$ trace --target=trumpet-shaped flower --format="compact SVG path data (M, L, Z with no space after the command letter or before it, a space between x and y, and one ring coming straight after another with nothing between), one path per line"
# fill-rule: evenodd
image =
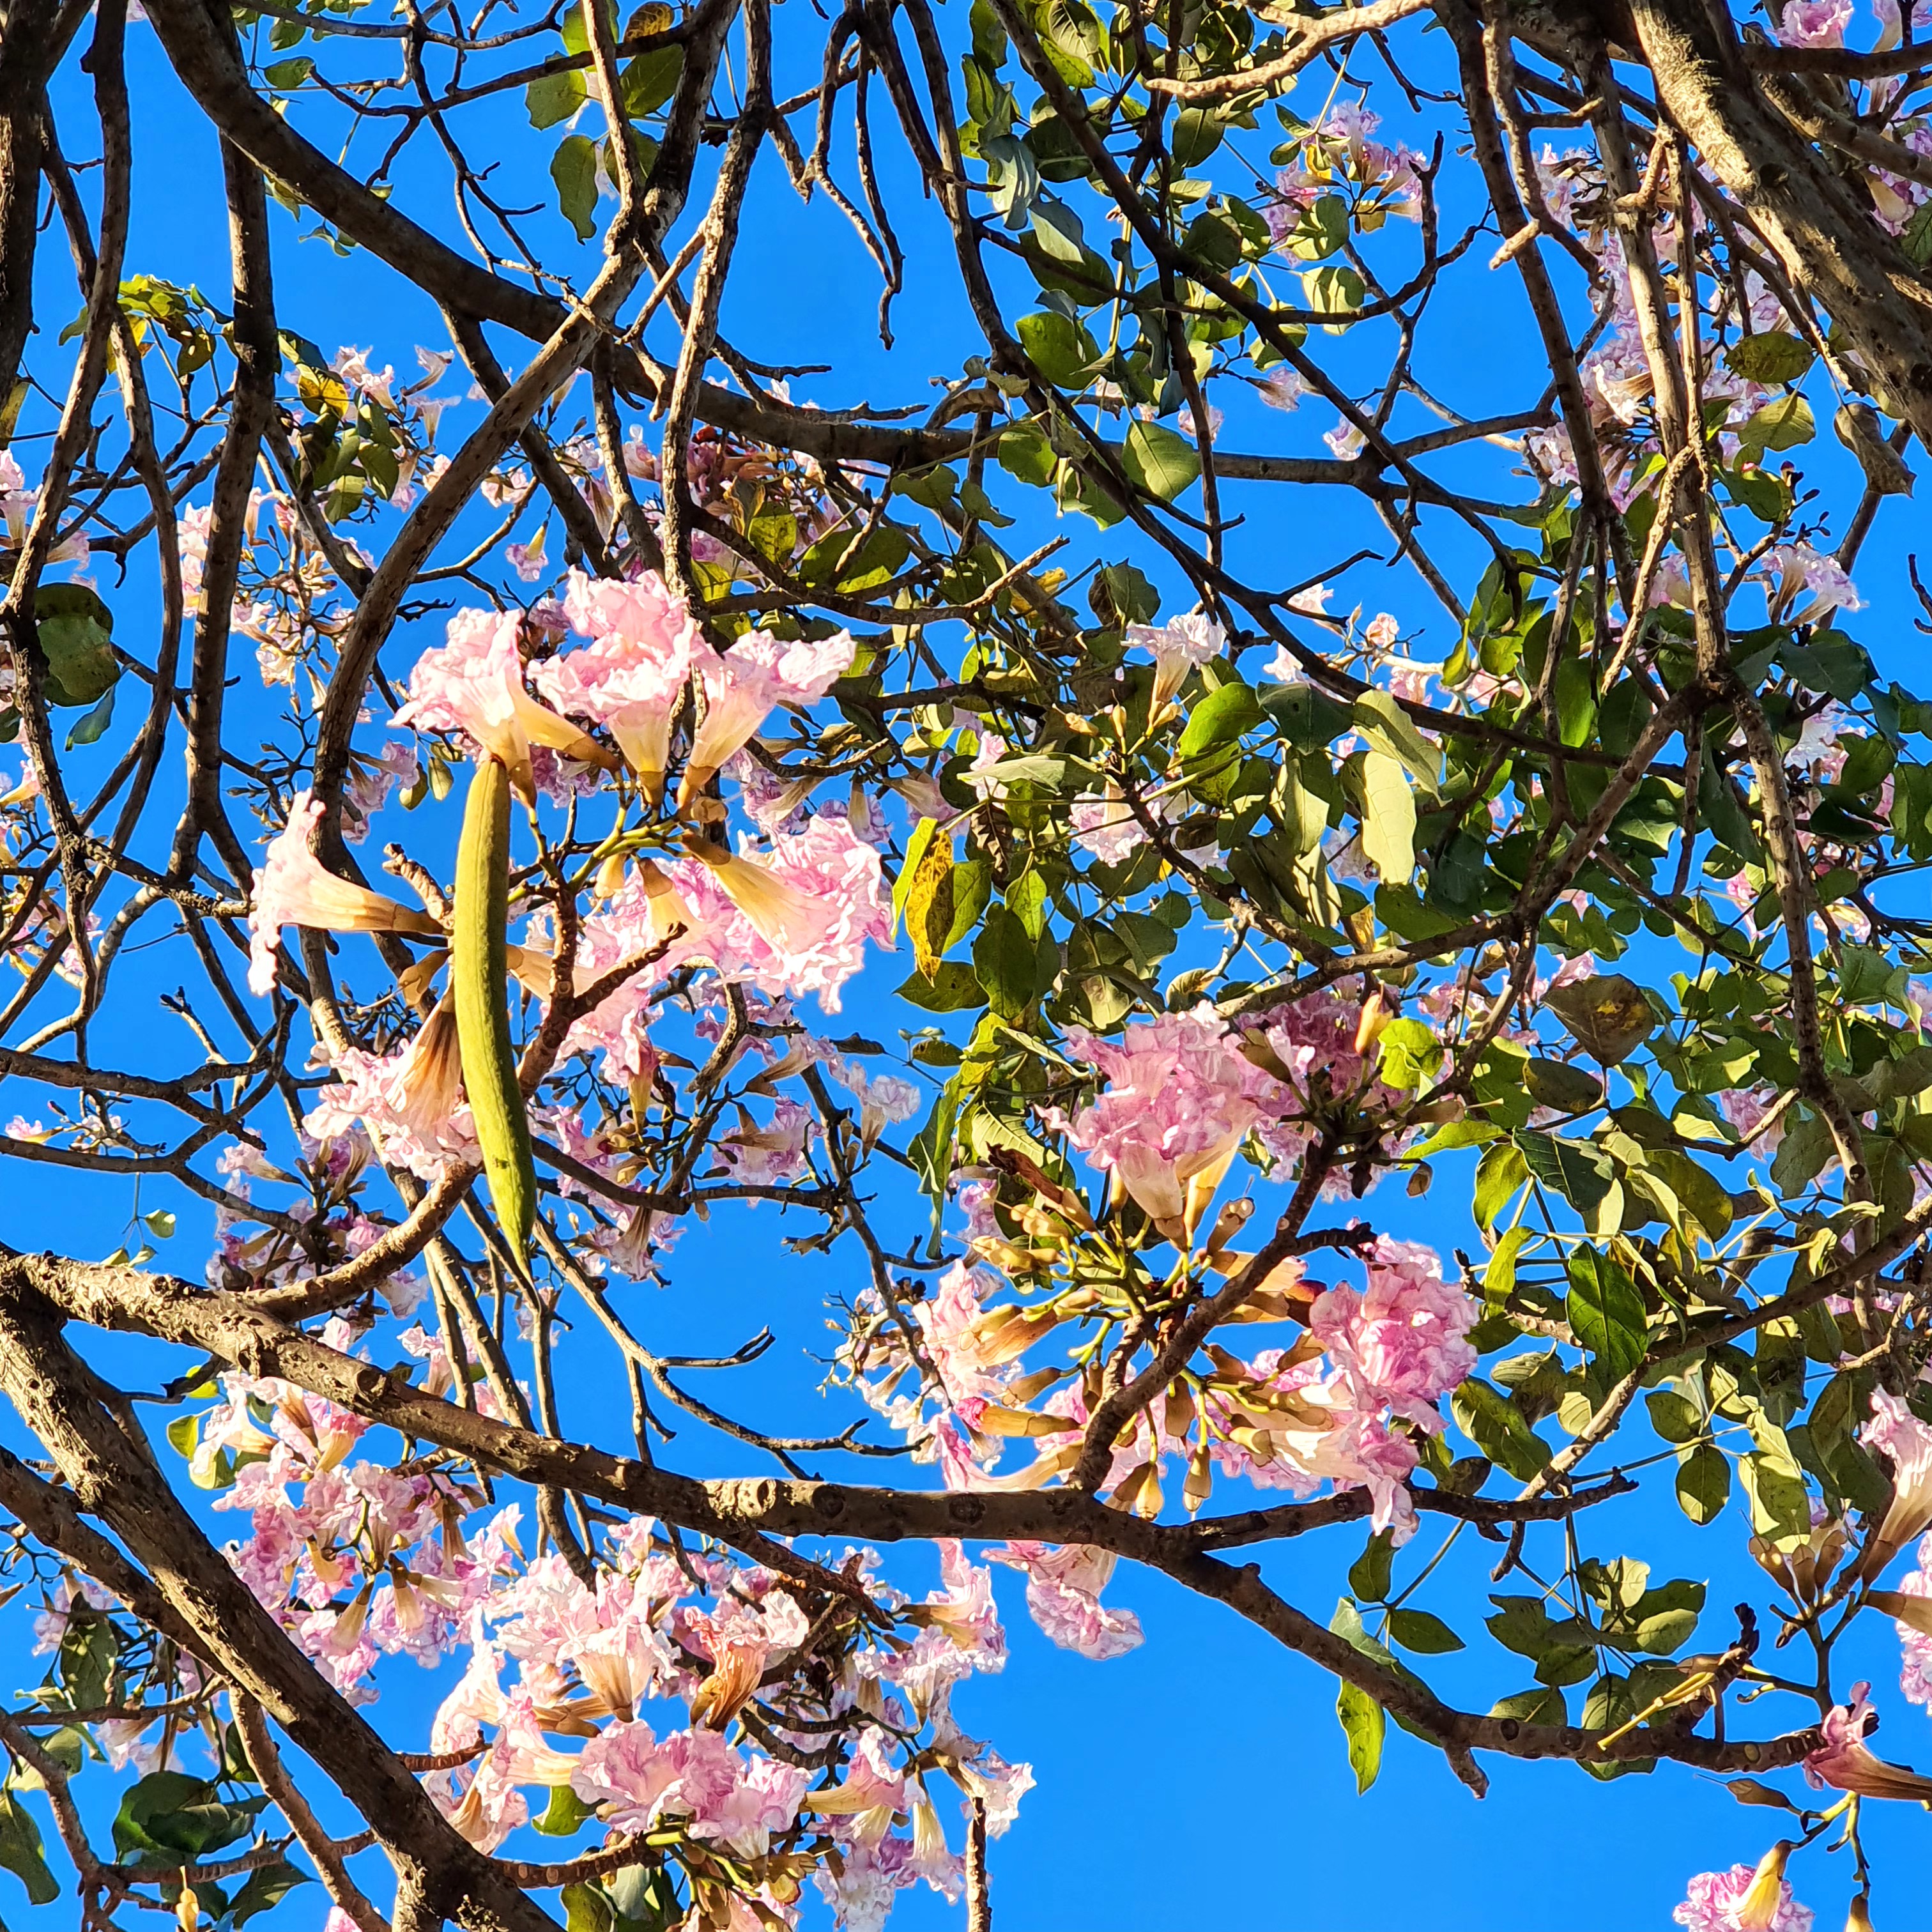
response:
M1759 1885L1760 1870L1739 1863L1724 1871L1700 1874L1690 1880L1687 1899L1672 1914L1676 1922L1690 1932L1811 1932L1814 1913L1794 1900L1789 1881L1777 1878L1768 1916L1765 1910L1766 1888Z
M591 642L534 667L532 680L556 710L609 728L652 803L662 798L672 718L689 675L699 634L688 610L656 573L646 572L633 583L598 580L572 571L564 606L574 628Z
M1190 671L1225 653L1227 634L1221 624L1199 610L1171 620L1164 626L1130 625L1124 631L1126 643L1150 650L1155 660L1155 676L1151 700L1152 709L1157 711L1174 696Z
M1097 1661L1111 1659L1138 1646L1143 1640L1143 1629L1133 1612L1103 1607L1098 1598L1112 1575L1117 1559L1112 1552L1084 1546L1059 1547L1032 1541L1015 1541L986 1552L989 1559L1022 1570L1027 1576L1026 1601L1036 1625L1055 1645Z
M462 1093L460 1062L452 1002L441 999L414 1037L398 1052L386 1057L346 1048L334 1062L339 1083L323 1089L304 1120L304 1130L318 1141L333 1140L361 1118L383 1158L426 1179L436 1178L452 1162L472 1162L478 1158L472 1114Z
M724 976L748 979L768 994L816 993L825 1011L838 1011L840 989L862 964L866 940L890 944L890 914L878 851L857 837L844 816L820 814L800 833L775 839L767 861L694 845L676 873L677 884L694 918L694 939L679 946L684 956L708 957Z
M1190 1183L1214 1174L1278 1092L1277 1082L1244 1057L1225 1022L1204 1003L1192 1012L1130 1023L1118 1047L1076 1028L1067 1029L1068 1052L1096 1066L1108 1078L1108 1090L1070 1120L1061 1114L1055 1120L1095 1167L1108 1172L1155 1220L1180 1220L1186 1211Z
M1862 1739L1879 1722L1869 1698L1870 1684L1862 1682L1852 1686L1851 1702L1829 1711L1820 1726L1822 1742L1803 1760L1805 1778L1814 1789L1832 1788L1865 1796L1924 1802L1932 1801L1932 1780L1881 1760L1869 1750Z
M585 1747L571 1783L576 1794L621 1831L649 1831L668 1816L685 1819L691 1834L753 1856L763 1854L772 1835L793 1823L811 1778L808 1772L761 1756L748 1762L715 1730L700 1729L676 1733L662 1742L642 1722L614 1721Z
M250 917L250 991L266 998L276 982L278 945L282 926L292 924L320 930L401 932L442 937L435 920L327 871L314 855L310 841L323 809L307 790L294 797L286 826L268 846L264 866L254 872Z
M1438 1257L1425 1246L1381 1237L1368 1252L1366 1292L1343 1285L1329 1288L1317 1298L1310 1314L1310 1328L1365 1407L1382 1406L1436 1434L1444 1426L1436 1403L1462 1382L1477 1364L1477 1351L1466 1339L1479 1312L1470 1295L1443 1280Z
M824 640L789 643L762 633L741 638L721 656L700 659L698 667L706 699L706 712L698 728L678 796L680 806L708 782L730 758L751 740L773 707L782 704L802 705L817 702L853 662L856 644L848 632L842 631Z
M520 796L532 803L536 795L531 760L532 746L542 746L581 760L602 761L607 756L581 730L531 696L526 687L520 639L523 621L519 614L466 610L449 620L446 646L425 650L411 673L408 700L392 720L395 724L460 734L481 754L496 757L506 766Z
M1877 1389L1871 1395L1872 1418L1859 1431L1864 1445L1882 1452L1892 1466L1893 1498L1868 1546L1862 1568L1867 1575L1876 1575L1900 1548L1932 1526L1932 1432L1912 1414L1904 1400Z

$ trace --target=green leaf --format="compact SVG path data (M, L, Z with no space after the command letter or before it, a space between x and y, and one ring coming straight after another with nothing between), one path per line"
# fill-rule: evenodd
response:
M307 1874L288 1863L279 1862L254 1870L230 1903L227 1916L230 1925L238 1928L256 1915L272 1910L297 1886L310 1882Z
M1349 1569L1348 1580L1352 1593L1359 1602L1378 1602L1387 1596L1390 1584L1394 1545L1391 1532L1384 1530L1372 1533L1364 1553Z
M272 63L263 70L263 77L272 87L284 91L296 88L306 82L314 70L315 64L312 58L298 57Z
M638 54L621 70L620 78L625 110L630 119L640 119L656 112L672 98L682 74L685 50L674 44Z
M1516 1260L1524 1246L1533 1238L1533 1230L1519 1225L1503 1234L1484 1272L1483 1286L1485 1305L1492 1312L1502 1310L1514 1288Z
M1600 1103L1604 1093L1602 1082L1586 1071L1567 1063L1544 1058L1531 1058L1524 1070L1525 1084L1532 1097L1540 1104L1567 1114L1586 1113Z
M1330 262L1304 272L1301 276L1306 306L1319 314L1351 317L1364 306L1366 291L1361 275L1348 266ZM1324 324L1330 332L1340 333L1349 325L1345 321Z
M1731 1197L1717 1177L1682 1149L1670 1148L1650 1150L1646 1165L1660 1175L1706 1235L1714 1242L1720 1240L1729 1230L1735 1212Z
M1100 346L1084 326L1054 310L1050 310L1019 317L1016 332L1028 356L1044 379L1057 388L1077 391L1084 387L1088 374L1100 358Z
M561 1897L566 1912L566 1932L612 1932L615 1916L608 1898L601 1888L594 1884L580 1882L563 1887Z
M45 1860L39 1828L34 1817L10 1790L0 1789L0 1863L21 1880L30 1903L38 1906L52 1903L60 1896L61 1888Z
M96 742L106 730L112 720L115 700L115 687L110 687L96 704L76 722L68 732L65 742L65 748L70 751L77 746Z
M1200 476L1201 462L1198 450L1183 436L1160 424L1137 420L1130 427L1121 448L1121 465L1132 482L1163 502L1172 502L1189 488Z
M35 592L34 609L38 634L50 669L45 693L49 705L65 707L93 706L111 690L120 673L112 650L112 614L97 593L82 584L66 584L42 586Z
M1591 1214L1604 1202L1613 1182L1608 1160L1591 1147L1534 1130L1524 1130L1516 1136L1532 1173L1546 1186L1552 1187L1585 1214Z
M1245 684L1235 680L1208 692L1193 708L1176 746L1176 755L1184 766L1206 759L1210 754L1237 743L1244 735L1262 723L1265 716L1253 692Z
M1566 1302L1566 1316L1579 1345L1594 1357L1612 1377L1622 1377L1642 1360L1646 1343L1646 1310L1629 1273L1609 1256L1588 1246L1574 1250L1567 1266L1570 1286Z
M972 950L974 974L995 1012L1005 1019L1016 1018L1025 1007L1035 992L1036 945L1021 920L1002 904L989 907Z
M568 1784L550 1786L549 1801L542 1814L532 1821L536 1830L548 1835L566 1837L574 1834L594 1813L593 1808L586 1805Z
M572 69L541 77L529 84L526 89L526 112L532 128L542 131L568 119L584 104L587 92L582 72Z
M149 1232L159 1239L171 1238L176 1232L176 1218L171 1210L154 1210L143 1217Z
M1397 885L1407 884L1414 872L1414 838L1417 820L1414 792L1401 761L1388 753L1372 748L1366 752L1363 770L1364 800L1361 843L1364 856L1376 866L1383 883Z
M550 172L556 191L560 209L575 231L580 241L588 241L596 231L595 212L597 201L596 171L597 158L595 143L586 136L569 135L561 142L551 161Z
M1802 339L1784 332L1769 331L1743 338L1726 350L1725 360L1731 368L1745 380L1768 386L1798 381L1808 370L1815 359L1815 351Z
M930 980L916 970L896 989L896 996L927 1012L941 1013L974 1009L986 1004L986 997L971 967L962 962L940 962Z
M1623 975L1604 975L1574 981L1551 990L1544 1000L1573 1037L1594 1058L1606 1066L1618 1064L1652 1035L1657 1025L1656 1016L1640 987Z
M1766 450L1776 451L1798 446L1810 441L1816 434L1815 419L1808 400L1801 394L1793 393L1774 399L1757 410L1738 431L1740 461L1757 464Z
M1439 748L1430 741L1392 697L1379 689L1370 689L1356 698L1352 707L1353 722L1364 742L1396 758L1413 778L1432 796L1440 794L1443 758Z
M1750 1503L1753 1530L1780 1549L1791 1549L1808 1538L1810 1533L1810 1500L1802 1472L1787 1450L1774 1448L1755 1450L1739 1460L1738 1473Z
M1356 1778L1358 1795L1365 1793L1375 1782L1378 1774L1386 1730L1386 1716L1382 1706L1364 1690L1345 1682L1339 1686L1336 1710L1346 1742L1349 1763Z
M1390 1612L1388 1630L1394 1642L1404 1648L1420 1654L1443 1654L1465 1648L1465 1643L1448 1626L1430 1612L1404 1608Z
M1478 1223L1485 1228L1492 1228L1504 1209L1528 1178L1530 1168L1522 1151L1513 1142L1498 1142L1486 1149L1479 1162L1474 1181L1473 1209Z
M995 446L995 457L1001 467L1022 482L1041 488L1052 480L1059 460L1045 434L1031 422L1021 422L1004 430Z
M1473 1376L1465 1381L1454 1392L1451 1406L1456 1424L1490 1460L1520 1480L1527 1481L1539 1474L1551 1453L1514 1404L1487 1382Z
M955 913L954 867L950 836L938 834L936 821L922 818L908 844L907 859L895 887L895 916L902 913L919 971L932 980L952 929Z

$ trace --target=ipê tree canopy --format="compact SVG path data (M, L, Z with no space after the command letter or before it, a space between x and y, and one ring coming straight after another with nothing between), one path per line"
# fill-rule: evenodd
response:
M1093 1672L1148 1639L1120 1579L1149 1571L1338 1680L1331 1760L1366 1791L1390 1750L1432 1752L1478 1796L1499 1760L1534 1760L1586 1820L1594 1778L1715 1777L1774 1818L1763 1858L1691 1876L1681 1922L1718 1932L1886 1915L1871 1808L1932 1797L1902 1761L1932 1685L1932 704L1913 688L1932 606L1910 551L1932 410L1932 40L1891 4L1376 0L1352 8L1018 0L550 5L10 0L0 35L0 734L18 754L0 787L2 1574L46 1674L0 1709L0 1900L106 1927L314 1924L338 1932L777 1932L799 1921L876 1932L902 1890L929 1887L988 1932L1000 1839L1033 1782L1024 1736L975 1736L972 1689L1024 1616Z

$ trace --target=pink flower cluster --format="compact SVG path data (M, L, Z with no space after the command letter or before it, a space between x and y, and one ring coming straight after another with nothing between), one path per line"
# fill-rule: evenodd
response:
M1395 1106L1401 1097L1373 1075L1358 1041L1362 1010L1339 993L1328 988L1277 1010L1244 1040L1205 1002L1191 1012L1129 1022L1118 1046L1074 1027L1066 1035L1068 1054L1094 1066L1108 1078L1108 1090L1072 1118L1057 1109L1046 1117L1158 1222L1178 1221L1204 1204L1241 1140L1251 1130L1277 1160L1298 1162L1318 1132L1318 1120L1341 1104L1372 1112ZM1329 1192L1343 1190L1348 1178L1338 1172L1324 1183Z

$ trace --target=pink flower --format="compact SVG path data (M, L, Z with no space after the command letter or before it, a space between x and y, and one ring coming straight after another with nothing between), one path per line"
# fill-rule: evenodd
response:
M1145 842L1146 835L1116 782L1109 778L1100 794L1085 794L1076 800L1071 809L1075 842L1106 865L1123 864Z
M892 919L878 852L855 835L847 818L829 814L814 816L800 835L776 838L765 862L693 843L675 873L687 906L696 915L694 938L680 946L686 956L708 956L724 976L749 980L769 994L815 993L828 1013L839 1010L839 991L862 964L866 940L889 945Z
M592 640L589 645L535 666L532 680L557 710L609 728L654 805L662 796L672 716L685 688L700 637L688 608L670 596L661 577L647 571L633 583L593 579L573 570L565 596L565 609L577 632Z
M1376 1012L1329 988L1268 1013L1258 1034L1249 1034L1249 1050L1286 1081L1273 1088L1278 1102L1256 1130L1263 1144L1279 1160L1298 1161L1316 1136L1317 1119L1344 1106L1352 1112L1382 1113L1400 1104L1401 1097L1373 1074L1371 1060ZM1336 1194L1351 1186L1348 1177L1338 1170L1324 1184L1324 1193Z
M269 844L265 865L254 872L250 917L250 955L248 987L258 997L266 997L275 984L279 933L284 925L294 924L321 930L404 932L442 938L441 929L434 920L326 871L315 857L309 842L322 814L322 806L305 790L294 798L286 826Z
M842 631L824 640L789 643L761 632L741 638L722 656L701 658L698 665L706 699L706 713L698 728L677 798L680 808L708 782L722 766L754 735L770 711L778 704L805 705L817 702L852 663L857 647L849 632Z
M1384 1406L1433 1435L1444 1426L1436 1404L1474 1370L1478 1354L1465 1338L1480 1313L1470 1295L1444 1281L1438 1258L1432 1251L1418 1244L1380 1237L1368 1254L1366 1292L1343 1285L1329 1288L1316 1300L1310 1326L1365 1408Z
M1871 1396L1872 1419L1859 1430L1864 1446L1880 1451L1890 1466L1893 1486L1892 1501L1869 1544L1862 1568L1865 1576L1876 1575L1898 1550L1932 1526L1932 1432L1914 1416L1903 1400L1876 1388Z
M1739 1863L1724 1871L1700 1874L1690 1880L1687 1900L1675 1909L1673 1920L1690 1932L1810 1932L1814 1914L1793 1899L1789 1882L1778 1879L1770 1914L1766 1916L1760 1900L1750 1899L1758 1874L1754 1868Z
M792 1824L810 1780L810 1773L760 1756L749 1763L716 1731L702 1729L676 1733L660 1743L647 1725L620 1719L586 1744L571 1782L577 1795L620 1831L650 1830L668 1816L685 1819L692 1836L714 1840L749 1856L762 1855L772 1834Z
M1779 20L1779 38L1786 46L1831 47L1841 46L1854 10L1852 0L1789 0Z
M1108 1090L1070 1120L1060 1114L1054 1121L1096 1167L1106 1172L1156 1222L1180 1221L1189 1210L1191 1192L1203 1207L1242 1137L1263 1117L1264 1106L1279 1090L1276 1082L1240 1054L1238 1039L1208 1004L1192 1012L1130 1022L1118 1047L1075 1027L1066 1031L1068 1054L1094 1064L1108 1080Z
M496 757L507 767L520 794L529 803L536 797L530 756L532 746L543 746L579 760L600 761L606 756L582 731L530 696L524 685L524 668L520 640L524 621L519 614L469 610L458 613L448 624L446 645L425 650L411 672L409 701L395 714L394 724L460 734L482 754Z
M1932 1780L1879 1759L1867 1748L1862 1740L1878 1724L1877 1713L1871 1708L1868 1682L1852 1685L1851 1702L1828 1712L1820 1727L1823 1742L1803 1762L1805 1779L1815 1789L1832 1788L1868 1796L1924 1802L1932 1799Z
M328 1141L348 1131L359 1117L383 1158L430 1180L437 1178L452 1163L474 1163L478 1158L472 1116L462 1094L460 1063L452 1002L444 998L406 1046L388 1057L346 1048L334 1064L339 1083L322 1089L304 1120L304 1129L318 1141Z
M1901 1690L1909 1702L1932 1709L1932 1636L1900 1619L1895 1625L1901 1645ZM1901 1594L1918 1598L1932 1598L1932 1538L1920 1546L1918 1565L1900 1580L1898 1588Z
M372 758L363 754L352 754L351 766L344 795L343 834L346 842L359 844L367 838L371 819L383 808L396 786L412 784L419 775L416 748L404 740L388 740L379 754Z
M1097 1600L1116 1565L1113 1553L1084 1546L1061 1548L1034 1542L1016 1541L987 1552L989 1559L1022 1570L1028 1576L1027 1603L1037 1626L1056 1645L1096 1660L1106 1660L1136 1647L1143 1641L1142 1628L1133 1612L1105 1608Z
M1778 546L1767 553L1753 575L1767 584L1767 596L1773 619L1793 622L1816 622L1837 608L1855 610L1864 608L1850 578L1834 556L1818 553L1804 544ZM1786 15L1808 3L1810 0L1796 0ZM1829 4L1832 0L1819 0L1819 4Z
M1286 412L1298 410L1301 398L1308 393L1306 385L1292 368L1285 364L1270 373L1261 387L1262 400L1270 407Z
M812 1792L804 1802L805 1810L833 1820L830 1834L844 1844L874 1846L890 1832L896 1814L903 1814L910 1808L905 1776L890 1762L877 1732L868 1732L855 1751L839 1785Z
M1124 633L1126 643L1148 650L1155 658L1155 678L1150 704L1156 712L1174 697L1190 671L1224 654L1227 636L1222 625L1199 610L1171 620L1163 626L1129 625Z

